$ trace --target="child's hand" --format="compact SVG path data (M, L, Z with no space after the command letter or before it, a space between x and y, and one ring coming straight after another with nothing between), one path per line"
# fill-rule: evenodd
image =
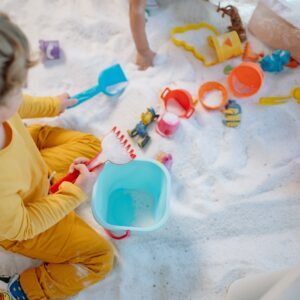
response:
M70 172L74 172L72 171L77 170L81 173L80 174L74 183L76 185L82 189L86 194L90 194L94 185L99 174L103 168L103 164L91 172L87 168L86 164L89 160L90 159L80 157L76 159L70 167Z
M69 173L73 173L75 169L75 165L82 164L87 165L87 164L90 160L88 158L84 157L79 157L75 159L71 165L69 169Z
M153 66L153 61L156 54L156 53L150 49L145 52L137 54L136 62L139 67L140 70L145 70L150 67Z
M64 112L66 108L73 105L77 103L77 100L76 99L72 99L68 98L71 96L67 93L63 93L63 94L56 96L59 98L60 102L60 113Z

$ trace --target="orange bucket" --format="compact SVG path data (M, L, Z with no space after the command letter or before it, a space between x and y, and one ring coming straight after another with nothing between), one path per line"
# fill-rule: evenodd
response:
M208 110L216 110L220 109L225 106L228 102L228 94L224 86L221 84L217 82L206 82L199 88L198 93L199 100L204 108ZM205 100L206 94L211 92L214 91L218 91L221 93L221 97L220 102L216 105L210 105L206 104Z
M228 76L227 80L230 90L234 96L242 98L245 97L249 97L257 93L261 87L263 83L264 79L264 74L261 68L258 64L250 62L244 62L238 66L231 71Z

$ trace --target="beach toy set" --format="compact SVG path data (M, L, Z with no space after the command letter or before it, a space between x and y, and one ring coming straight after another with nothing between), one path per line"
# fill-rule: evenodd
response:
M194 105L198 102L208 111L223 111L225 115L225 120L224 125L235 128L240 124L241 107L233 100L229 100L228 92L225 86L218 82L211 81L203 83L198 90L198 97L194 102L191 95L188 91L181 89L170 90L169 88L166 88L161 95L166 111L159 120L156 128L158 133L163 136L168 137L173 135L179 124L179 118L189 118L194 113L195 109ZM238 98L242 98L249 97L257 93L260 89L264 80L264 75L259 65L251 62L244 62L231 70L227 78L228 87L231 93ZM208 98L213 98L213 104L211 104ZM174 106L177 111L177 114L174 113ZM180 108L178 112L178 107Z
M92 209L95 219L102 225L109 236L118 240L126 238L133 232L149 232L160 228L165 222L168 216L169 208L170 184L170 175L168 171L172 167L173 158L170 153L160 152L155 156L155 160L143 159L136 159L136 154L126 138L118 129L114 128L102 141L103 152L86 164L90 171L103 164L104 168L100 174L94 187L92 201ZM236 67L226 66L228 90L237 98L245 98L255 95L260 89L264 80L264 74L261 67L272 71L279 70L288 64L294 65L287 51L281 51L266 57L261 53L256 53L251 49L251 45L247 44L243 53L241 42L238 32L233 31L219 35L217 30L208 24L202 23L173 28L172 33L172 41L177 45L191 52L207 66L213 65L243 54L244 62ZM197 100L193 101L192 95L186 90L165 88L161 94L164 107L163 113L159 116L153 108L149 108L141 114L141 120L133 129L126 131L131 138L137 138L137 144L143 149L150 141L148 126L157 120L156 130L162 137L172 137L176 132L180 124L181 119L189 119L195 111L195 105L198 101L207 111L220 111L224 114L223 125L233 128L239 127L242 110L237 101L230 99L227 89L220 83L213 81L204 83L199 87ZM102 71L99 76L97 85L71 97L78 100L74 107L101 93L111 97L118 96L123 93L128 83L127 79L120 65L114 65ZM207 44L215 55L215 59L210 60L196 48L177 38L177 35L188 31L206 29L212 33L207 38ZM300 87L294 88L289 96L260 98L260 103L265 105L286 103L292 97L300 104ZM50 188L50 192L55 193L63 181L74 182L80 173L76 171L63 178ZM213 104L209 103L208 98L211 93L218 94ZM50 46L50 59L57 55Z
M186 100L181 102L185 109L181 116L190 117L195 110L194 106L199 102L207 111L220 111L224 113L225 120L223 120L223 124L234 129L240 124L242 111L240 105L235 100L231 99L229 101L229 94L225 86L218 82L210 81L211 82L206 82L201 85L198 90L198 98L192 103L192 97L187 90L177 90L172 91L168 89L162 93L162 98L166 103L169 98L174 100L173 93L176 91L176 94L181 95L181 98ZM264 73L258 64L251 62L244 62L239 65L230 71L227 77L228 90L237 98L244 98L252 96L259 91L264 81Z
M178 128L181 118L187 119L191 117L195 110L193 104L193 100L191 94L187 91L183 89L176 89L172 90L166 87L161 94L161 98L164 103L164 112L159 119L156 127L156 131L163 137L172 137Z
M240 39L236 31L225 33L220 35L215 27L205 23L200 23L198 24L189 24L185 26L173 28L171 32L171 39L174 44L183 48L187 51L191 52L198 59L202 61L204 65L208 67L224 61L241 55L243 51ZM206 57L204 53L199 52L199 51L195 46L191 45L185 41L178 38L178 34L182 34L189 31L202 30L204 29L209 30L212 34L207 37L207 43L215 53L215 57L211 60Z

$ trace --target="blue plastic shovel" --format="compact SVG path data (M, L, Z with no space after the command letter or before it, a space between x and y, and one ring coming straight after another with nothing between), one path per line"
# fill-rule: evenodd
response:
M70 97L72 99L77 99L77 103L73 105L68 107L68 109L75 107L97 95L102 92L106 95L112 97L121 95L127 86L128 81L120 65L116 64L102 71L99 76L98 81L98 85L95 86L80 93Z

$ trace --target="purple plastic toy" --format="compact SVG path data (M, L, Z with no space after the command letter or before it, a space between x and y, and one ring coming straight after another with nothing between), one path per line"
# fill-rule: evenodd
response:
M39 46L41 51L43 55L43 59L46 60L56 60L60 58L60 52L59 41L49 41L39 40Z

